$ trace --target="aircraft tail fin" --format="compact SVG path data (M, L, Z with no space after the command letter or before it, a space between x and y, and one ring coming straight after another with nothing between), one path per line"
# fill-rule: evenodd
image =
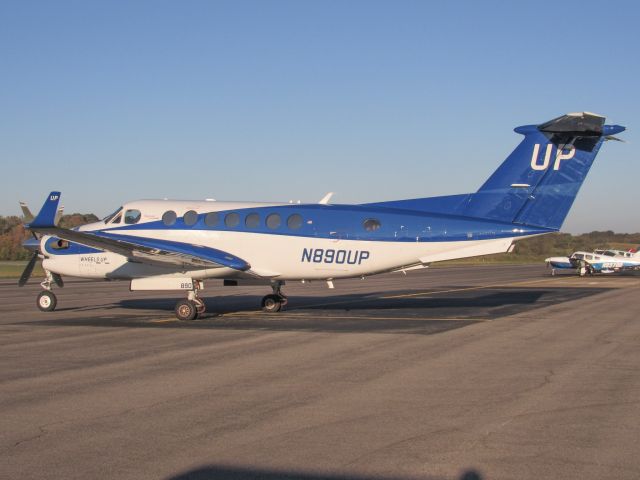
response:
M61 192L54 191L49 194L36 218L28 224L27 228L42 228L53 227L55 226L58 209L58 205L60 200Z
M624 127L616 125L605 125L605 117L592 113L583 112L564 115L539 125L530 125L518 127L514 130L525 138L486 182L459 207L462 215L559 230L602 144L608 136L624 131Z

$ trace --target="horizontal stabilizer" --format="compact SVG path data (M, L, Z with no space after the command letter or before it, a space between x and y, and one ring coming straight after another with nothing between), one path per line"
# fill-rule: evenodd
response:
M580 134L580 136L598 136L602 135L605 122L605 117L589 112L579 112L566 114L539 125L538 129L543 132L561 134Z

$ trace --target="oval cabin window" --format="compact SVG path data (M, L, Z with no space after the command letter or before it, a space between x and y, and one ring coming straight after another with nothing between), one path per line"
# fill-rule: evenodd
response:
M183 218L185 225L190 226L194 226L198 219L198 213L193 210L189 210L184 214Z
M240 219L239 214L235 213L230 213L226 215L225 220L225 225L230 228L236 227L240 224Z
M302 221L302 216L298 214L293 214L289 216L287 220L287 224L288 228L294 230L299 229L302 225L303 219Z
M177 219L177 216L175 211L171 210L165 212L162 216L162 220L164 225L166 226L170 226L174 225Z
M363 226L365 230L371 232L376 231L380 229L381 225L380 221L376 219L367 219L363 222Z

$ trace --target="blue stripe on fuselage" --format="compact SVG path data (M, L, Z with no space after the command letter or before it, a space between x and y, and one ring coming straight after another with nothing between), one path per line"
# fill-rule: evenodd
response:
M232 210L217 211L219 219L215 226L209 226L205 224L206 213L199 214L196 224L190 226L185 224L182 217L178 218L174 225L168 226L161 221L155 221L134 225L127 225L103 229L112 232L139 230L188 230L223 231L332 239L399 242L435 242L481 240L548 233L554 230L438 213L427 213L387 208L364 207L351 205L333 205L305 204L248 208ZM302 226L298 229L288 229L287 218L294 214L300 214L303 219ZM267 216L274 213L281 215L281 225L275 229L268 228L265 222ZM224 217L230 213L240 214L240 224L235 227L227 227L224 223ZM258 227L246 227L245 222L246 216L255 212L261 217ZM377 231L366 231L363 225L363 221L374 218L380 221L381 225Z

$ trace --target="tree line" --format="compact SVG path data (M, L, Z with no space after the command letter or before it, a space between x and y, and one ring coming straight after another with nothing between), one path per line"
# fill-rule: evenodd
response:
M514 260L523 259L541 259L548 256L567 255L578 250L592 251L597 248L609 248L626 249L640 247L640 233L616 233L612 231L595 231L579 235L573 235L566 233L558 233L527 239L517 242L513 253L508 256ZM18 216L0 216L0 260L25 260L30 257L30 253L22 247L22 242L31 235L24 227L23 218ZM86 214L74 213L62 217L59 225L64 228L70 228L99 220L94 214Z
M0 216L0 260L4 261L15 260L27 260L31 255L27 250L22 247L22 242L30 237L31 233L25 230L23 218L18 216ZM70 228L100 220L93 214L88 214L72 213L74 214L64 215L60 218L59 226L65 228Z

